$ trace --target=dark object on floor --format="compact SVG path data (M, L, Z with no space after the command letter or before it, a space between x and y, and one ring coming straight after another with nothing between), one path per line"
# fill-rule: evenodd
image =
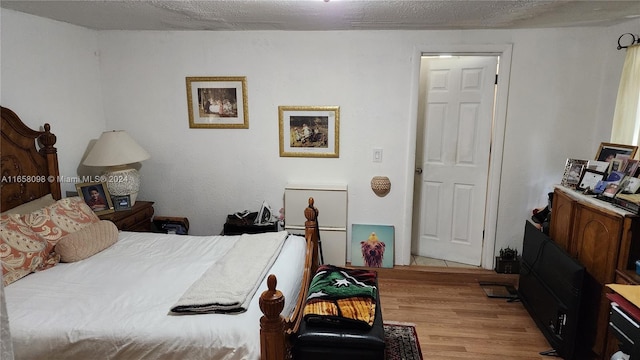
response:
M530 222L526 221L518 290L519 298L553 349L549 353L555 353L566 360L579 360L589 358L581 352L586 351L592 347L592 340L584 338L579 335L590 333L583 323L587 317L585 311L581 311L582 292L585 279L585 268Z
M518 297L517 291L513 285L505 283L485 282L479 282L480 286L487 296L488 297L492 298L517 299Z
M520 258L518 254L517 250L508 247L505 249L500 249L500 256L496 257L496 261L495 270L497 273L514 274L519 273L520 269Z
M385 352L385 360L422 360L423 358L415 327L411 325L399 324L384 324L385 340L386 347Z

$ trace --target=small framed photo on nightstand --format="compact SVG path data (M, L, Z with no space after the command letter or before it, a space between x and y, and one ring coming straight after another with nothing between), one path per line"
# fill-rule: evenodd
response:
M88 182L84 183L78 183L75 185L78 192L78 195L82 197L87 205L98 215L108 214L114 212L113 204L105 182Z
M116 211L122 211L131 209L131 203L130 196L128 195L123 195L121 196L112 196L112 202Z

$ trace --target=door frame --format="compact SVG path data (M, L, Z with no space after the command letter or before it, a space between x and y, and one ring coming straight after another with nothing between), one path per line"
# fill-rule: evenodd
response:
M404 264L410 264L413 239L413 215L416 150L419 97L419 88L421 57L425 54L467 55L472 56L499 56L499 74L495 102L494 124L491 134L492 141L488 175L487 196L484 227L484 237L481 261L481 266L486 269L493 269L494 265L501 175L507 112L507 104L509 88L510 70L512 58L512 44L436 44L415 46L412 58L413 67L411 80L410 123L408 157L407 167L408 173L406 186L407 190L405 202L405 233L410 235L410 240L402 250Z

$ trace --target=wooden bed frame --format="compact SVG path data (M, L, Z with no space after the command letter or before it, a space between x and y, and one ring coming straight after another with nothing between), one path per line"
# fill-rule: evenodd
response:
M61 198L57 150L54 146L56 141L56 136L50 132L50 124L44 124L44 130L38 131L28 128L12 110L1 106L1 141L0 160L2 181L0 185L0 210L4 211L49 194L56 200ZM291 316L287 318L281 315L286 300L280 291L276 289L277 280L274 274L268 276L268 289L261 294L259 302L263 315L260 320L261 360L282 360L291 358L292 338L297 331L302 317L302 312L311 279L318 266L317 210L314 206L313 198L309 198L309 205L304 211L307 220L305 224L305 236L307 244L303 279L299 296L295 301L295 308Z

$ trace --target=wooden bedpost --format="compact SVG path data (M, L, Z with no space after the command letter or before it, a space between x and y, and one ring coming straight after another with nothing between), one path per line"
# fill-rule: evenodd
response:
M59 180L59 167L57 154L57 150L54 146L57 140L56 136L50 132L50 124L45 122L44 129L44 133L38 138L41 145L40 153L46 158L49 175L50 175L48 180L52 196L56 200L61 200L61 188Z
M281 312L284 307L284 295L278 290L276 290L277 280L275 275L270 274L267 281L268 289L261 294L259 304L264 315L260 319L261 360L284 360L286 352L284 324Z
M313 243L313 251L310 272L311 274L315 274L318 266L319 251L317 243L319 239L319 230L317 224L317 218L319 211L314 205L314 200L311 196L308 201L309 205L305 209L304 213L306 218L305 227L305 238L310 239Z
M303 316L303 310L311 280L318 267L318 231L316 219L318 212L314 205L314 199L309 197L309 206L303 210L306 218L305 227L306 250L305 259L305 268L303 274L300 292L297 299L288 299L296 304L292 314L289 318L284 318L281 314L285 302L284 295L276 289L277 283L276 275L270 274L267 280L268 290L264 291L259 298L259 302L263 315L260 320L261 360L283 360L291 358L291 339L297 331Z

